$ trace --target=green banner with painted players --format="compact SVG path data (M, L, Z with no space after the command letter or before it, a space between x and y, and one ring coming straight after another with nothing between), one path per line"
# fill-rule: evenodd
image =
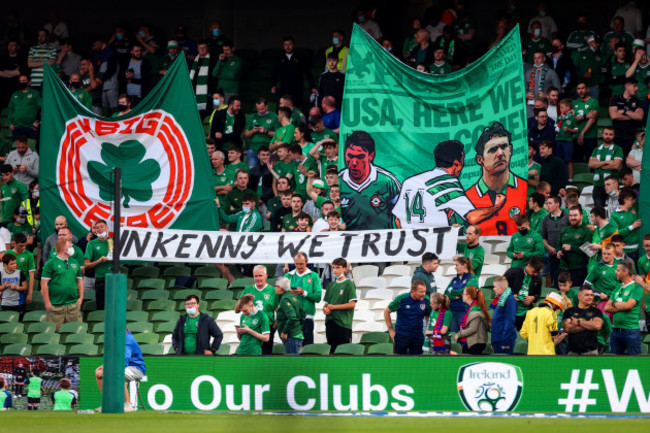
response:
M478 224L485 235L504 235L516 232L515 217L524 212L527 192L527 156L525 92L519 30L515 29L489 52L466 68L444 75L429 75L406 66L379 45L359 27L355 25L352 35L342 108L340 159L341 210L349 229L360 230Z

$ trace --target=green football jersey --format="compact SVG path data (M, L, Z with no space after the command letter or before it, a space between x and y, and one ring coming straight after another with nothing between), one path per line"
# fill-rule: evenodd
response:
M548 211L542 207L539 211L535 212L531 211L528 217L530 225L530 230L534 231L541 234L541 228L542 222L545 216L548 215Z
M575 56L575 63L577 75L586 81L584 82L590 87L597 85L602 84L604 80L602 73L603 57L600 53L589 50L586 50L579 53ZM589 78L584 77L584 76L590 72Z
M563 130L566 126L569 129L576 129L578 123L574 116L570 113L565 114L567 115L562 116L558 116L558 123L559 131L556 140L559 141L571 142L576 134L572 132Z
M631 65L630 63L626 61L622 63L613 59L611 67L611 73L613 78L618 78L625 77L625 74ZM612 96L616 96L622 94L624 90L624 84L616 84L610 86Z
M267 316L271 325L274 321L275 315L275 311L277 307L278 297L273 286L267 284L261 291L255 286L249 286L244 289L241 296L248 294L252 294L254 297L254 302L257 309L264 312Z
M612 295L612 300L618 303L626 302L633 298L636 302L631 310L623 312L623 311L614 313L612 326L615 328L627 329L629 330L640 329L639 324L639 314L641 306L641 301L643 294L643 289L640 285L633 281L625 285L621 285Z
M621 147L613 143L607 147L603 142L593 150L591 157L596 159L599 161L612 161L616 159L623 159L623 151ZM604 187L604 179L611 174L617 174L617 171L602 169L596 169L594 175L594 186Z
M41 398L41 394L42 378L35 376L32 377L29 377L29 382L27 385L27 396L30 398Z
M284 126L279 126L275 131L274 135L271 140L271 142L293 143L294 139L295 126L290 123Z
M449 73L453 71L453 70L452 66L448 63L443 61L443 63L441 64L433 63L429 66L429 70L432 75L444 75Z
M619 287L619 282L616 276L616 269L619 263L615 260L613 264L609 265L601 261L595 264L589 272L584 282L591 285L595 289L605 294L609 297L611 297L613 292Z
M474 273L475 277L480 277L484 261L485 252L483 247L479 244L471 248L467 243L459 243L457 246L457 250L458 254L470 259Z
M249 116L245 129L250 131L257 126L263 127L268 131L276 131L280 127L276 113L270 112L265 113L267 114L261 115L257 112ZM247 141L248 148L258 152L261 147L268 146L271 141L271 137L266 134L256 133Z
M573 110L575 111L576 117L585 116L590 112L599 110L599 105L598 100L591 97L587 97L584 101L579 98L574 99L572 103L573 105ZM584 138L597 138L597 127L595 121L590 128L584 133ZM577 127L581 133L582 132L589 120L585 118L581 121L577 122Z
M527 265L529 260L533 256L543 257L545 252L543 240L540 234L530 229L526 235L517 232L512 235L510 243L507 249L507 254L512 260L511 267L518 267ZM513 254L517 252L521 252L525 254L522 258L514 258Z
M357 300L356 287L352 281L353 280L346 279L341 282L335 280L328 285L324 299L325 304L339 305L348 303ZM332 321L343 328L352 329L352 325L354 313L354 309L349 309L345 310L333 310L326 317L326 322Z
M262 310L258 310L249 316L242 314L240 321L241 328L245 325L255 332L262 334L270 334L270 326L268 317ZM263 343L262 341L247 333L241 334L241 340L236 353L239 355L261 355L262 351L261 347Z

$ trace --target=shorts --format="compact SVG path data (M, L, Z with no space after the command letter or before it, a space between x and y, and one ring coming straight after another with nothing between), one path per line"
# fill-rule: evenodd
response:
M27 397L27 403L30 404L39 404L41 399L40 397Z
M556 155L564 161L567 162L571 162L573 157L573 143L565 141L556 141Z
M125 381L128 382L141 380L144 376L144 374L137 368L133 366L129 366L125 368Z

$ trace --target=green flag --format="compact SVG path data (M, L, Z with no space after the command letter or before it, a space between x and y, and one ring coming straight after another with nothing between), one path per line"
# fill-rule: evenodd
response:
M496 46L467 68L445 75L430 75L410 68L391 55L355 24L352 34L342 108L340 162L341 209L349 230L360 230L399 227L403 228L479 224L483 233L488 235L511 234L517 229L513 218L525 211L527 191L527 138L524 78L518 27L511 32Z
M95 220L102 219L112 222L113 179L112 174L115 167L122 167L122 224L130 227L167 228L202 230L218 230L218 216L214 201L215 193L203 130L197 110L185 61L182 57L174 62L167 73L147 97L126 115L109 119L98 116L83 107L65 87L51 68L46 66L44 76L41 145L41 173L40 177L42 208L41 222L46 236L52 233L55 216L62 215L67 218L68 225L77 236L84 235Z

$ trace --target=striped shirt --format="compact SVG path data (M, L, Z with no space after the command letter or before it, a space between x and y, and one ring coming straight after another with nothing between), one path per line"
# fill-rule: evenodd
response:
M42 45L36 45L31 47L28 54L28 58L37 62L46 62L49 60L57 60L57 49L47 44ZM32 87L41 87L43 80L44 67L32 68L30 76Z
M603 143L593 150L591 157L599 161L612 161L618 159L623 160L623 153L622 148L615 144L607 146ZM611 171L603 169L596 169L594 176L594 186L604 187L604 179L611 174L617 174L616 170Z

